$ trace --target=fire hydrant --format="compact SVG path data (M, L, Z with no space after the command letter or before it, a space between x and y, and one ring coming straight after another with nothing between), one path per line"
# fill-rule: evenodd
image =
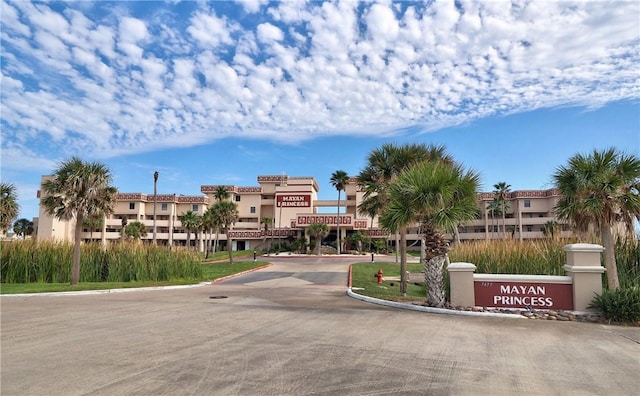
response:
M382 269L379 269L377 273L377 282L378 284L382 284L383 282L383 273Z

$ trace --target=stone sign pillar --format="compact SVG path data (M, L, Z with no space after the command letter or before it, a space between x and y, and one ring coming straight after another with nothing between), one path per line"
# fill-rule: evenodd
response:
M474 281L474 272L477 268L473 263L452 263L447 266L450 282L450 299L452 305L457 306L471 307L475 306Z
M596 244L579 243L566 245L564 249L567 261L564 267L568 275L572 277L573 281L573 290L574 310L579 311L588 311L587 307L590 303L595 295L595 293L602 294L602 275L606 269L601 266L601 254L605 249L601 246Z

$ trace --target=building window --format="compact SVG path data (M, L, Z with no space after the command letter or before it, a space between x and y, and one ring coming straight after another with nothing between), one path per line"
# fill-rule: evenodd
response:
M533 231L532 226L527 226L526 229L527 232L531 232Z
M241 196L239 195L235 195L235 200L236 202L240 202L241 198Z
M135 204L134 202L130 202L129 204L129 208L130 210L134 210L135 208Z
M525 199L524 202L524 207L531 207L531 201L529 199Z
M199 205L195 204L193 205L192 206L192 211L197 212L198 210L198 206Z
M250 207L250 212L251 214L255 214L256 212L256 208L257 207L254 206Z
M168 204L166 203L162 203L161 206L161 210L163 211L167 211L168 209Z

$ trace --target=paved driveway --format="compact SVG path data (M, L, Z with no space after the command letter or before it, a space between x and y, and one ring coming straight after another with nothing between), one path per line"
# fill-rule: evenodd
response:
M348 260L275 258L273 267L210 286L174 290L140 291L94 295L43 297L1 297L1 395L428 395L633 395L640 389L640 329L582 323L451 316L387 308L349 298L345 295Z

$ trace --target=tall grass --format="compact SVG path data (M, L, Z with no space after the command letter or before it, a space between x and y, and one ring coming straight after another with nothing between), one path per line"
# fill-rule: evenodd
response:
M566 256L563 248L567 243L548 240L538 241L526 241L520 242L512 240L502 241L481 241L458 244L453 247L449 254L451 262L466 262L473 263L477 268L476 273L511 274L549 275L565 275L563 267L566 262Z
M119 243L110 245L105 248L99 244L91 243L82 245L80 282L99 282L162 281L182 279L199 279L203 273L197 254L184 250L169 251L164 247L159 247L137 243ZM0 246L0 278L3 283L60 283L69 281L73 251L73 247L70 243L26 240L24 241L3 242Z
M566 263L566 254L563 249L566 244L575 242L547 240L527 241L503 240L505 241L480 241L458 244L453 247L449 254L450 262L469 262L477 266L476 273L541 275L567 275L563 267ZM616 242L616 260L621 287L626 288L634 286L640 286L640 243L637 239ZM601 258L604 267L604 254Z
M626 240L618 240L616 246L616 260L620 284L622 288L640 287L640 240L636 239L628 239Z

